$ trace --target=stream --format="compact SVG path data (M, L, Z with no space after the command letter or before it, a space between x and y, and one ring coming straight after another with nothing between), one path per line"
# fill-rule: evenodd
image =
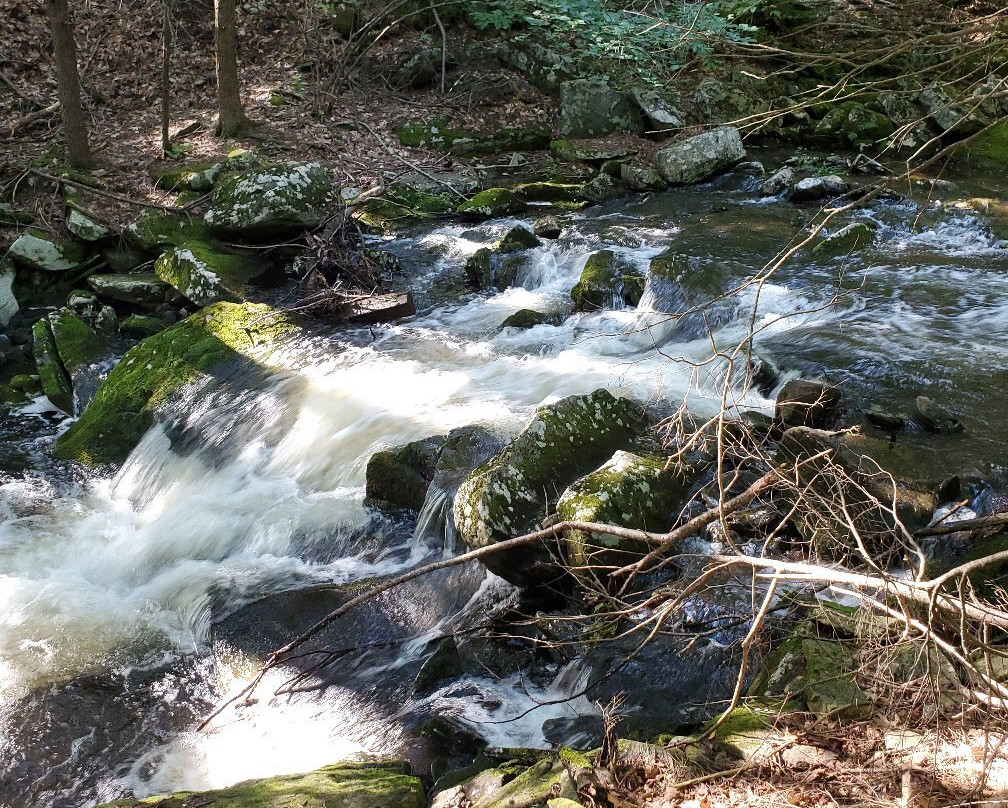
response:
M200 720L228 693L242 688L271 650L338 604L355 585L455 551L443 496L416 517L381 513L363 506L366 461L378 450L478 423L502 441L519 430L538 405L603 387L666 412L685 400L698 415L717 411L726 365L707 360L713 344L730 349L756 325L755 354L774 373L771 385L742 390L742 374L731 387L731 407L772 413L774 390L793 376L823 377L842 389L848 408L910 412L916 395L931 395L959 413L967 432L922 442L919 457L937 475L959 473L1002 489L1008 480L1004 425L1008 422L1008 297L1005 293L1008 251L981 215L942 202L989 194L976 179L972 189L874 203L835 224L865 220L875 228L874 244L849 256L818 258L805 249L760 287L736 288L793 239L815 210L757 194L753 179L732 175L714 184L612 203L572 214L561 238L532 251L512 289L480 295L461 291L465 259L523 219L434 225L379 244L403 260L420 313L391 325L314 332L250 378L223 378L216 390L182 401L170 417L152 428L114 477L95 476L46 459L53 437L64 428L42 400L0 415L5 460L0 465L0 806L87 806L124 796L218 787L253 777L300 771L364 754L401 753L426 717L445 714L495 746L550 746L598 710L583 690L592 663L545 658L485 667L428 693L414 693L412 681L443 633L467 629L517 603L517 591L476 564L450 569L387 594L344 618L319 641L341 652L292 694L269 698L297 670L274 670L257 703L197 731ZM588 255L609 248L645 271L651 258L671 248L682 257L684 273L674 284L653 285L639 307L570 315L570 294ZM648 684L624 670L623 689L651 687L672 706L703 697L735 676L714 648L672 660L665 680ZM525 308L556 314L556 322L524 330L498 328L506 316ZM713 300L704 317L689 306Z

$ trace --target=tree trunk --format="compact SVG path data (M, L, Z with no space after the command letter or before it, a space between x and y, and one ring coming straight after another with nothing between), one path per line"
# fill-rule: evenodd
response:
M47 0L47 7L52 33L58 92L69 161L73 167L84 169L93 167L95 163L89 144L87 126L81 102L81 93L74 34L67 0Z
M240 99L237 57L236 0L215 0L215 28L216 72L218 88L219 110L218 133L225 137L238 135L247 127L249 122L245 115Z
M164 0L163 5L162 50L161 103L162 156L167 156L171 145L169 129L170 121L170 94L171 62L173 47L172 12L171 0Z

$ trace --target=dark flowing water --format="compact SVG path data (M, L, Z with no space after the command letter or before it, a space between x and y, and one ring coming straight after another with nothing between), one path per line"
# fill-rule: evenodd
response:
M803 252L758 289L750 286L716 300L705 312L669 317L735 288L792 241L813 211L747 191L742 180L592 209L573 216L563 238L534 251L513 288L493 294L455 296L466 257L496 239L514 220L438 227L384 245L407 261L421 312L396 325L321 335L265 360L268 370L183 406L174 421L154 427L114 479L74 476L44 460L55 425L42 404L9 414L1 426L7 444L0 489L0 805L83 806L122 795L220 786L253 776L304 770L357 754L395 750L420 711L451 713L498 746L547 745L542 725L594 713L588 698L529 709L580 690L589 674L585 665L547 662L534 671L475 676L420 698L409 691L416 669L441 631L467 626L515 598L510 587L474 566L376 601L328 638L357 649L324 675L326 688L258 704L197 733L198 721L223 694L247 681L293 615L324 614L341 596L319 584L354 584L445 552L443 502L431 503L417 531L413 522L375 515L362 506L365 463L379 449L478 422L503 437L514 432L540 403L602 387L666 408L684 400L698 413L717 410L724 363L703 364L712 346L731 347L756 325L755 352L779 370L778 383L794 375L822 376L841 386L851 407L909 411L915 395L930 394L961 413L967 435L935 438L919 454L938 476L947 469L1004 484L1008 365L1007 251L981 216L933 200L884 202L850 215L876 227L875 243L853 255L820 259ZM607 247L645 270L651 258L671 248L682 257L683 275L670 284L653 284L640 307L570 315L570 292L589 253ZM715 660L683 661L664 686L667 700L690 696ZM521 307L556 313L556 323L522 331L498 326ZM773 391L734 388L732 406L770 411ZM387 639L395 645L371 651L360 646ZM971 194L949 191L947 203Z

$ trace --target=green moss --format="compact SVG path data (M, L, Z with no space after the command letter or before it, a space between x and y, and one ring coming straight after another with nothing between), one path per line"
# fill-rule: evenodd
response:
M479 290L490 287L493 282L492 251L488 248L480 248L471 256L467 260L465 264L465 272L467 285L472 289Z
M549 315L530 309L520 309L504 320L501 324L501 328L510 328L527 329L549 322L550 318Z
M576 184L540 181L516 185L513 189L516 195L529 202L577 202L583 197L584 185L580 183Z
M522 212L527 209L527 204L508 188L492 188L480 192L459 206L456 212L469 218L495 218Z
M516 225L507 231L493 246L493 250L498 253L505 253L518 251L535 248L541 246L542 242L527 228L521 225Z
M207 305L221 301L238 302L245 297L244 285L264 272L265 266L245 257L223 252L199 241L188 241L161 255L155 263L155 275L198 305Z
M123 461L152 423L156 409L184 387L215 366L230 359L256 356L274 343L296 333L298 326L289 317L263 305L219 303L205 309L131 348L109 374L80 418L56 443L54 454L59 458L76 460L91 466Z
M503 128L490 133L451 126L450 116L440 115L425 120L418 119L407 122L394 130L402 145L414 148L423 147L460 155L486 155L512 151L533 150L546 148L551 140L549 130L544 127L527 127Z
M575 770L592 769L593 765L591 759L585 754L568 746L562 746L557 753L558 759L569 768Z
M139 315L133 315L124 319L119 325L120 332L128 336L138 339L143 339L161 332L167 327L165 323L159 319L154 317Z
M333 764L309 773L247 781L227 788L204 792L181 792L165 797L152 797L141 800L117 800L100 808L122 808L148 805L163 808L188 808L195 805L211 805L215 808L342 808L425 808L426 802L422 786L418 778L406 775L406 764L394 761Z
M619 261L612 250L602 250L591 255L584 266L578 282L570 291L575 311L590 311L617 306L620 301L629 305L637 305L643 293L644 279L635 269Z
M49 319L55 344L61 361L68 374L72 375L80 366L92 362L105 347L105 341L88 325L66 307L50 315Z
M440 436L410 443L396 449L376 452L368 461L366 472L366 499L372 503L383 507L404 508L420 511L425 500L427 490L433 477L438 458L445 439Z
M73 414L73 390L71 381L59 357L49 320L44 318L36 322L32 327L33 341L33 350L41 386L46 395L54 405L69 414Z
M401 184L394 184L387 187L382 195L365 201L356 211L357 218L371 229L380 232L393 232L396 228L413 220L421 220L450 213L455 209L455 202L447 195L435 194L417 190L409 186Z
M816 133L822 135L833 135L853 146L874 144L887 137L895 131L895 127L891 120L884 114L873 110L858 101L847 101L833 106L816 126Z
M1003 171L1008 165L1008 122L1001 122L996 124L986 131L976 137L964 146L960 146L955 153L957 161L978 169Z
M847 225L821 240L812 250L812 255L820 257L827 257L847 254L871 244L874 237L874 229L866 222L855 222Z
M162 249L177 246L187 241L205 239L208 231L200 218L177 216L166 212L150 210L141 215L139 219L127 228L126 235L140 248L151 253L159 253Z
M215 162L204 161L178 166L164 166L152 168L149 174L157 187L169 191L186 191L205 192L211 190L218 176L223 168L223 164Z

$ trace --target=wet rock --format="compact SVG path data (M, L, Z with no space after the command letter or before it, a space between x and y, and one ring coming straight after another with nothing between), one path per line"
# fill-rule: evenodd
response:
M605 172L601 172L583 186L581 193L582 198L595 204L599 204L626 196L630 191L630 186L621 179L616 178Z
M67 302L67 307L71 309L76 315L90 317L98 306L98 300L95 294L88 290L74 290L68 295Z
M667 183L657 170L649 166L642 166L623 163L620 167L620 178L628 184L630 188L636 191L661 190L667 187Z
M175 296L175 290L153 273L90 275L87 283L101 298L123 302L138 306L156 306Z
M787 190L791 185L794 179L794 173L792 169L788 167L783 167L776 172L764 181L760 186L760 191L763 195L770 196L776 196Z
M929 431L937 433L954 433L964 431L964 426L956 415L940 404L925 396L918 396L915 400L916 413L915 418L923 427Z
M153 422L155 411L186 386L199 383L207 371L230 362L252 362L301 330L292 317L263 305L218 303L147 339L131 348L112 370L76 423L56 441L54 455L63 459L73 459L92 466L123 461Z
M207 229L202 219L195 217L178 216L162 211L148 210L138 220L126 228L125 235L132 243L148 253L157 254L164 250L192 240L204 240L207 235Z
M573 396L540 408L534 418L504 450L472 472L460 486L454 505L454 521L460 536L470 548L484 547L521 534L535 527L544 516L547 500L554 500L574 480L612 455L615 450L628 446L643 424L644 414L638 405L626 399L617 399L604 389L586 396ZM506 579L519 585L544 583L556 577L557 573L544 547L527 546L505 554L492 554L485 559L486 565Z
M623 304L634 306L639 302L643 289L643 280L639 272L633 267L617 258L612 250L602 250L591 255L586 262L578 282L570 291L575 311L592 311L601 309L616 308Z
M95 360L104 349L105 344L101 337L68 308L63 308L36 322L32 329L34 354L42 387L51 402L69 415L74 415L74 376L83 366Z
M824 427L829 426L837 419L841 398L840 391L831 385L825 383L801 379L792 379L784 385L777 397L775 408L775 419L786 426L801 426Z
M154 268L156 276L200 307L221 301L238 302L246 299L248 283L265 272L265 266L248 258L217 250L202 242L190 241L163 253L156 262Z
M59 357L48 319L44 318L36 322L32 330L33 338L33 350L41 386L51 403L69 415L73 415L73 385Z
M573 183L540 181L520 184L513 187L514 193L520 198L528 202L547 202L551 203L562 202L575 202L583 198L583 184Z
M321 222L333 191L333 182L329 172L316 162L243 172L226 180L215 190L210 209L204 217L205 224L215 233L250 239L273 237L312 229Z
M810 177L801 180L792 187L788 197L790 201L797 203L803 202L818 201L846 193L849 189L847 182L837 175L826 175L824 176Z
M670 249L649 261L642 297L638 307L645 310L675 315L675 318L667 318L670 327L674 324L675 332L687 338L695 338L707 335L708 327L715 328L733 318L737 311L737 302L719 298L729 282L725 268L720 262L705 261Z
M493 283L492 250L484 247L477 250L466 261L464 269L467 283L470 288L478 290L490 287Z
M19 305L13 290L13 285L15 278L15 270L8 264L0 260L0 327L7 327L11 320L19 311Z
M118 327L118 317L114 308L108 305L104 305L101 309L95 319L95 328L100 332L106 334L114 334Z
M527 203L510 190L505 188L491 188L477 194L457 207L457 213L466 217L475 219L486 218L496 218L523 212L527 207Z
M436 465L445 442L445 437L432 437L419 441L415 441L398 448L376 452L368 462L366 472L366 500L371 504L387 508L405 508L418 511L423 507L428 488L434 476Z
M870 409L864 411L864 415L867 421L876 427L888 433L893 434L903 430L906 425L906 418L901 415L884 410L873 404Z
M422 665L417 675L414 686L414 692L424 694L432 692L447 682L458 677L462 674L462 665L457 646L453 637L444 637L438 643L433 654Z
M611 87L603 81L592 79L577 79L560 84L560 113L559 132L561 136L578 138L597 137L617 132L643 132L643 126L639 107L630 95Z
M916 93L894 90L883 90L878 93L878 104L898 128L890 138L890 142L897 152L904 154L912 154L929 142L935 139L935 131L923 120L926 116L923 107L914 100ZM939 147L940 143L936 142L927 153L928 155Z
M733 127L721 127L678 142L658 151L654 157L654 165L666 181L672 185L689 185L702 181L726 170L745 158L745 153L738 130Z
M342 304L339 308L339 314L352 324L370 325L390 322L415 315L417 310L412 293L396 293L378 294L349 303Z
M163 331L168 325L160 319L155 317L139 315L133 315L124 319L119 325L119 331L123 334L135 339L143 339Z
M507 231L492 247L495 252L502 253L512 252L540 247L542 243L531 230L522 225L516 225Z
M686 501L689 490L699 474L698 468L678 465L666 468L666 457L644 456L618 450L610 460L594 471L571 484L557 501L557 514L563 520L601 523L661 533L667 531L677 520ZM568 531L565 537L565 548L569 562L575 566L594 564L605 566L623 566L646 554L651 547L645 542L596 532Z
M501 324L501 328L529 329L541 324L548 323L551 319L549 315L530 309L520 309L505 319Z
M473 804L471 808L515 808L515 806L531 806L544 803L550 799L561 798L577 801L577 787L563 762L559 760L545 759L535 764L496 791L492 792Z
M48 272L61 272L81 266L85 259L84 249L78 243L57 240L40 233L26 232L19 236L9 247L7 257L17 264L33 269Z
M873 227L865 222L852 222L824 238L815 245L812 250L812 255L819 257L827 257L847 254L872 244L875 232Z
M328 808L426 808L426 800L420 779L407 775L408 767L404 762L387 760L356 763L342 763L326 766L309 773L246 781L224 789L201 792L183 792L158 799L156 804L164 808L190 808L195 805L212 805L219 808L285 808L296 805L324 806ZM113 808L121 803L109 803L101 808Z
M557 218L549 216L537 220L533 226L533 232L537 237L549 239L556 239L560 237L562 233L562 226Z

